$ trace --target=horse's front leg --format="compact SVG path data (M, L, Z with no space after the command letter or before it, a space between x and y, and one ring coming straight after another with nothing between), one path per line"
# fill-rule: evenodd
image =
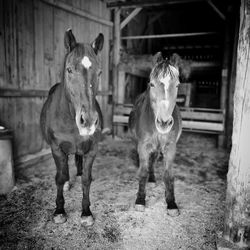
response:
M92 168L93 162L96 156L97 150L95 149L93 150L92 150L83 158L82 173L82 187L83 195L82 202L82 206L81 223L87 226L90 226L94 224L94 220L90 209L90 202L89 195L90 187L92 179Z
M140 162L138 175L139 179L139 187L135 204L135 209L138 211L144 211L145 209L145 204L146 192L145 190L146 184L148 177L149 166L150 154L146 148L145 145L138 145L139 162Z
M168 147L164 148L163 152L164 162L164 168L165 166L164 173L165 193L165 197L167 205L168 213L169 215L174 217L179 215L179 211L175 201L174 188L174 179L172 171L172 166L175 155L176 149L176 145L174 144L170 144Z
M56 208L55 212L54 213L54 218L53 218L55 223L62 223L66 222L66 214L64 208L64 203L65 203L63 195L63 189L64 185L69 179L68 158L68 157L60 148L56 147L52 147L52 153L57 169L57 171L55 179L57 187Z

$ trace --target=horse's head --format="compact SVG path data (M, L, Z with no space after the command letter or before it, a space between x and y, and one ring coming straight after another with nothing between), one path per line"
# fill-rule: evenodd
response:
M176 103L178 87L180 83L179 80L179 73L178 69L174 66L170 64L168 60L164 60L160 52L158 52L154 57L154 66L150 74L150 79L149 88L151 104L155 115L155 124L158 131L163 134L168 133L171 129L174 123L174 120L172 116L173 111Z
M99 79L101 72L97 56L98 52L102 50L104 39L103 34L99 34L97 38L90 44L77 43L71 29L65 32L64 42L67 52L64 68L64 82L66 91L66 95L71 104L71 111L75 117L76 124L79 131L80 135L84 136L93 134L98 126L100 121L96 108L96 104L95 97L97 92Z

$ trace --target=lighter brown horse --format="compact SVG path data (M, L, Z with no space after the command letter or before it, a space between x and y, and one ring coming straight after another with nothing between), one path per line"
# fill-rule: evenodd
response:
M167 203L168 215L175 216L179 215L179 211L175 201L174 190L174 180L172 172L172 165L175 155L176 145L181 133L181 118L179 110L176 104L178 85L179 87L179 72L174 62L170 63L170 61L163 59L161 53L157 53L154 57L154 65L150 75L150 81L147 90L138 97L130 114L129 121L129 127L132 134L132 137L135 142L137 152L139 159L139 187L135 204L137 210L144 211L146 194L145 189L147 181L151 182L155 182L154 167L154 162L159 152L163 155L164 169L165 197Z

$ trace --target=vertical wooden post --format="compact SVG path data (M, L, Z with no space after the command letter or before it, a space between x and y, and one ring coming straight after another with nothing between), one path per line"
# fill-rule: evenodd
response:
M250 249L250 153L249 149L250 135L249 131L250 125L250 7L249 0L241 0L240 15L240 23L237 59L236 82L234 98L234 121L232 143L232 147L229 164L229 169L227 177L228 186L227 187L226 206L224 230L224 239L241 249ZM221 246L217 249L226 249ZM234 249L233 247L227 249Z
M113 82L112 80L113 86L113 116L114 114L114 108L116 103L117 105L118 101L118 77L119 71L120 51L120 12L121 12L120 8L116 8L115 10L114 8L114 21L113 40L113 63L112 76ZM113 134L114 136L114 127L112 124L112 128Z
M229 22L228 18L226 19L225 32L224 48L223 59L222 72L221 79L221 83L220 102L220 109L222 109L226 111L227 105L227 97L228 79L228 75L230 56L230 31ZM218 146L221 147L225 146L225 134L221 135L219 135L218 140ZM227 117L226 118L225 116L226 125L227 127ZM225 112L225 115L227 116L227 112ZM229 13L230 12L226 13L229 14Z
M239 13L237 8L235 9L237 9L234 14L233 21L232 25L234 25L234 29L233 30L234 34L231 34L234 36L233 47L232 55L231 66L229 81L228 94L227 115L227 119L226 138L227 136L226 146L227 148L231 148L232 142L232 137L231 139L233 127L233 106L234 108L233 101L234 94L235 88L236 78L236 74L237 54L237 49L239 33Z

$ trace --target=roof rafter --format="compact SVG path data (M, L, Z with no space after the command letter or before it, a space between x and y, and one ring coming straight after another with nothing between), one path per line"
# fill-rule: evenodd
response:
M126 1L125 1L107 2L107 8L118 8L116 7L125 8L129 8L146 7L161 6L165 5L176 4L190 3L195 2L205 2L205 0L167 0L169 1L163 0L143 0L135 1L137 0L133 0L128 2Z

